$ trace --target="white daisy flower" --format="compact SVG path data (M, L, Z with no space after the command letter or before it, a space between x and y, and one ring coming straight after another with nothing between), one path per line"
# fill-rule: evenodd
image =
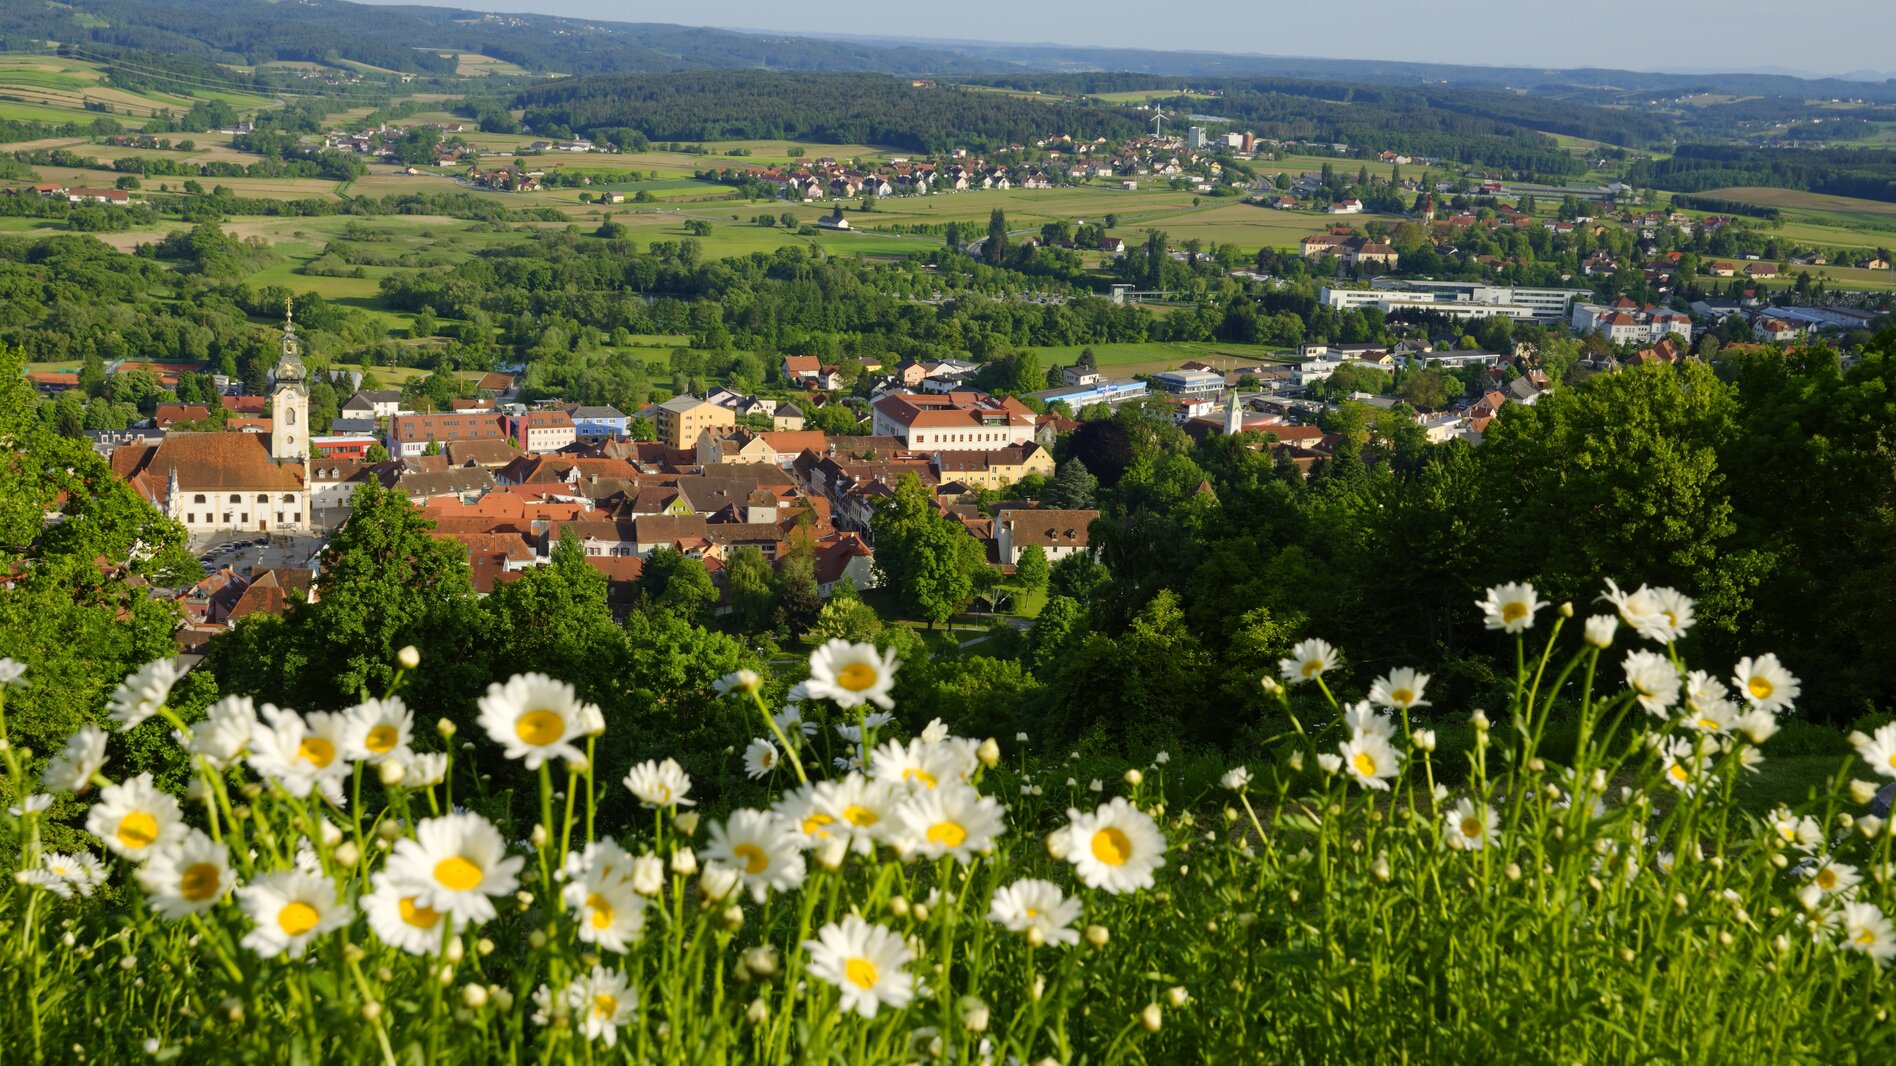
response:
M1892 930L1891 922L1875 904L1862 902L1846 902L1843 907L1841 920L1844 948L1864 953L1881 965L1887 964L1892 957L1896 957L1896 930Z
M29 814L38 814L50 808L54 800L53 796L42 793L34 793L27 796L21 803L13 805L8 808L8 813L15 818L23 818Z
M1827 859L1810 872L1809 882L1828 895L1850 898L1863 879L1855 866Z
M1221 787L1236 792L1242 792L1246 790L1253 779L1250 771L1244 766L1238 766L1226 772L1220 779Z
M780 755L775 745L765 739L755 738L747 745L744 755L744 760L747 776L753 779L760 779L767 776L777 768L780 761Z
M1665 656L1651 651L1636 650L1627 652L1623 665L1628 685L1635 693L1639 704L1649 713L1660 718L1666 718L1666 711L1678 701L1680 693L1680 680L1677 670Z
M929 745L917 740L907 741L891 740L875 747L870 760L875 779L891 786L904 787L913 791L931 790L944 783L956 783L964 777L960 760L946 745Z
M854 707L866 702L872 702L885 710L893 710L893 701L890 694L898 665L894 652L879 653L873 645L831 639L812 653L807 691L814 697L831 699L841 707Z
M177 660L166 658L147 663L131 674L114 690L109 701L110 717L123 729L130 729L145 721L165 705L171 689L181 675Z
M898 1010L908 1006L914 993L914 978L904 969L914 957L900 935L866 921L851 913L819 930L817 938L802 944L809 953L809 972L840 990L840 1008L872 1019L884 1004Z
M1768 710L1758 707L1752 707L1739 715L1735 724L1737 731L1741 733L1754 745L1761 745L1777 732L1779 728L1775 715Z
M74 893L74 887L67 881L51 871L41 868L30 868L16 871L13 877L15 882L26 887L37 888L57 896L62 899L70 899Z
M416 837L398 840L384 869L406 888L414 888L419 902L465 923L482 923L497 916L492 899L515 892L524 859L508 855L500 832L484 818L467 812L422 820L416 828Z
M1278 660L1280 673L1288 684L1297 684L1317 678L1326 672L1337 668L1341 662L1340 653L1327 642L1317 638L1309 638L1295 645L1292 649L1290 657Z
M523 760L528 769L535 770L548 761L582 760L583 752L571 742L585 734L586 716L572 686L538 673L516 675L504 683L494 683L480 700L479 722L493 740L503 746L507 758Z
M443 922L444 914L424 903L422 889L391 875L385 870L374 877L374 890L360 898L361 906L376 937L386 944L412 955L422 956L438 954L443 948L450 925Z
M635 891L629 876L629 860L623 876L616 876L603 869L595 869L583 880L568 886L568 894L576 898L575 913L579 940L618 954L624 954L642 937L645 925L645 899Z
M407 760L406 771L402 782L404 787L411 789L422 789L441 784L445 781L448 768L448 756L444 753L412 753Z
M965 785L950 785L913 794L897 804L894 813L895 829L890 839L901 854L918 854L930 861L951 855L961 866L970 863L976 855L991 852L995 839L1006 830L999 802Z
M622 783L644 806L655 809L677 806L694 806L696 801L688 798L692 783L689 777L675 760L669 757L661 762L649 760L632 768Z
M1429 705L1423 695L1430 676L1409 668L1397 668L1375 681L1368 696L1371 703L1397 710L1405 710Z
M1024 934L1036 928L1046 944L1071 946L1077 944L1080 934L1072 926L1081 917L1082 908L1079 900L1066 898L1058 886L1047 880L1028 878L997 888L991 901L989 920L1012 932Z
M723 676L713 683L714 690L720 694L728 694L738 692L747 695L760 691L764 681L755 671L745 668Z
M1700 753L1689 739L1681 737L1668 742L1661 741L1659 748L1662 755L1662 774L1668 784L1689 795L1696 790L1701 773L1705 768L1706 757Z
M1723 685L1702 671L1695 671L1688 677L1685 687L1684 712L1679 720L1688 728L1714 735L1721 735L1734 731L1738 722L1737 708L1723 696L1727 691Z
M814 787L813 802L816 810L832 819L833 832L848 835L854 850L861 854L869 854L876 844L884 840L892 825L893 789L888 785L870 780L859 773L852 772L840 780L821 782Z
M1398 773L1402 756L1395 749L1387 737L1373 732L1361 732L1339 745L1338 753L1343 769L1363 787L1388 791L1389 783Z
M182 837L185 828L178 801L156 788L148 771L126 781L104 788L98 800L87 814L87 830L102 841L110 851L136 862L142 862L159 848Z
M609 836L587 844L578 852L570 852L566 855L563 868L570 882L564 893L570 903L577 905L584 901L578 883L593 878L624 881L631 876L633 856Z
M1073 864L1080 879L1089 887L1117 894L1154 886L1154 872L1165 865L1166 840L1153 819L1118 796L1089 814L1069 809L1069 825L1065 828L1066 860Z
M175 921L212 909L234 885L227 849L200 831L192 829L176 841L161 847L136 872L137 879L154 910L169 920Z
M761 903L772 890L783 892L792 890L802 883L807 872L799 833L794 827L770 812L739 808L725 822L712 825L704 852L706 858L735 872L756 901Z
M1584 624L1584 640L1590 646L1603 650L1611 646L1619 623L1618 615L1596 615L1588 618Z
M616 1045L619 1027L629 1022L638 1002L623 973L595 965L589 974L580 976L565 990L564 998L573 1018L577 1019L579 1032L588 1040L601 1040L608 1048Z
M350 772L344 749L345 718L341 715L314 711L306 717L266 704L260 709L266 722L253 733L248 763L258 775L278 782L289 794L304 798L317 788L338 807L343 801L341 784Z
M1866 736L1859 731L1850 735L1851 742L1862 759L1883 776L1896 777L1896 723L1889 723L1878 728L1873 735Z
M919 735L919 739L926 744L939 744L951 738L951 732L945 723L938 717L930 720Z
M797 736L808 737L815 735L818 728L817 723L803 719L800 703L790 703L772 717L776 725L787 737L794 740Z
M1396 722L1389 716L1373 708L1368 701L1360 701L1345 707L1343 719L1353 738L1372 735L1387 741L1393 741L1396 731Z
M1766 819L1767 827L1784 842L1808 853L1823 841L1823 833L1817 821L1811 816L1797 816L1788 807L1779 806Z
M1535 612L1548 605L1539 599L1536 591L1531 583L1505 583L1488 588L1484 598L1475 604L1483 611L1486 628L1518 634L1533 626Z
M1650 631L1641 634L1663 643L1673 643L1682 638L1694 623L1694 601L1677 590L1667 587L1659 587L1650 591L1656 611L1657 620L1650 627Z
M1342 757L1333 753L1320 753L1317 757L1318 766L1325 774L1332 775L1342 769Z
M43 867L68 883L83 897L89 897L97 887L105 883L108 874L103 864L88 850L72 853L48 853L42 861Z
M106 749L108 734L98 726L86 725L74 732L67 740L61 752L50 759L42 771L41 786L49 791L63 791L83 795L91 786L93 778L100 773L107 760Z
M831 831L837 822L835 817L819 808L816 802L816 786L804 785L787 791L772 804L771 811L790 825L801 835L804 848L815 847L836 834Z
M405 764L410 757L414 716L398 695L384 699L371 699L345 712L344 743L348 758L378 764L392 758Z
M1740 660L1735 668L1732 682L1737 691L1755 708L1770 712L1777 712L1789 709L1801 693L1801 685L1798 679L1782 666L1775 655L1768 653L1756 658L1747 657Z
M0 687L11 684L19 679L26 671L26 665L9 657L0 657Z
M299 959L315 937L347 925L352 917L349 907L337 897L334 885L322 875L294 869L259 875L252 883L236 890L243 907L254 923L253 929L242 937L241 944L265 959L285 954Z
M1458 801L1455 807L1444 814L1445 827L1444 841L1450 849L1470 851L1482 850L1494 838L1499 829L1498 813L1487 803L1477 805L1469 798L1465 797Z
M219 769L229 769L245 753L259 727L257 711L251 697L226 695L206 708L205 719L190 726L189 751L205 758Z

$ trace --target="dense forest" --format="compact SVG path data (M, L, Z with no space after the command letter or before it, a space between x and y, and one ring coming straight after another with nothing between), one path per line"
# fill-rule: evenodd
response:
M1638 161L1630 170L1628 180L1636 185L1690 192L1737 186L1760 186L1792 189L1896 203L1896 151L1868 149L1769 149L1719 145L1691 144L1681 145L1670 159Z
M487 54L536 72L591 73L712 67L866 71L969 72L1009 68L1010 64L972 60L945 50L865 45L780 35L765 36L673 25L621 23L520 14L497 17L454 8L368 6L335 0L306 0L292 5L260 0L77 0L69 5L14 3L0 7L0 44L10 49L42 48L47 41L132 49L246 66L277 60L338 64L345 61L405 72L452 75L460 52ZM362 32L371 21L377 32Z
M525 109L524 124L539 132L560 129L580 132L629 127L654 140L795 139L831 143L885 145L930 152L957 147L995 148L1032 142L1053 132L1115 137L1136 133L1141 125L1128 111L1056 104L944 87L916 87L900 79L871 75L747 72L612 75L558 82L523 91L514 104Z

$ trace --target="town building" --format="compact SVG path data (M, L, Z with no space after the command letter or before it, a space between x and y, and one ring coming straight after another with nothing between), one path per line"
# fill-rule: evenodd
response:
M917 451L962 451L991 450L1030 442L1034 435L1034 412L1015 399L998 399L975 391L957 391L938 394L901 393L884 396L874 403L872 434L898 438L906 448Z
M660 442L674 449L694 449L699 437L707 430L715 431L735 427L735 415L731 410L706 400L686 394L678 396L657 405L655 410L657 437Z

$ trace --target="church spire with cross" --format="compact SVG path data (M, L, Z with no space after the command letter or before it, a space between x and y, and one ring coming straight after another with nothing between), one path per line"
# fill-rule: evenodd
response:
M286 299L280 359L274 371L272 398L271 456L276 460L303 461L309 456L307 371L300 357L300 344L295 334L292 303Z

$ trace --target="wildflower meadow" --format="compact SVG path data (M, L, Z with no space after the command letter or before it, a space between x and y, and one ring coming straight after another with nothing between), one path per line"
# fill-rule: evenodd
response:
M733 673L718 688L754 714L756 738L741 753L749 790L712 799L670 758L641 763L619 780L594 775L595 742L615 726L557 677L496 678L465 724L403 701L403 680L431 666L407 648L391 689L340 712L301 712L227 695L187 721L168 702L179 668L161 659L127 677L107 708L112 729L81 727L58 752L0 749L18 804L7 815L19 843L0 893L0 1058L8 1062L691 1063L1567 1062L1892 1062L1891 821L1870 811L1878 785L1896 775L1896 724L1852 738L1856 752L1812 803L1755 816L1732 802L1742 775L1771 773L1771 737L1797 709L1800 681L1770 653L1722 664L1685 664L1675 652L1694 605L1676 591L1608 585L1597 615L1542 602L1530 584L1495 586L1480 605L1488 626L1516 642L1511 701L1488 709L1436 706L1421 667L1389 670L1361 693L1333 688L1349 645L1308 639L1256 672L1286 726L1194 786L1166 754L1097 781L1031 736L960 737L951 722L906 723L890 692L901 663L871 645L832 640L810 655L807 679ZM191 759L188 789L113 773L115 735L156 716ZM54 798L78 797L92 849L55 851L43 844ZM504 752L512 782L476 782L462 763L471 746ZM0 660L0 741L5 691L34 665ZM1473 740L1452 754L1436 738L1453 726ZM1550 755L1549 723L1578 740Z

